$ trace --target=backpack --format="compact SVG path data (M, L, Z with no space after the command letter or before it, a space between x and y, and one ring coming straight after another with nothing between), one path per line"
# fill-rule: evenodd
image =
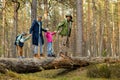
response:
M14 44L17 45L20 43L20 40L19 40L17 44L17 40L20 35L16 36L16 38ZM20 39L22 38L22 37L21 35Z

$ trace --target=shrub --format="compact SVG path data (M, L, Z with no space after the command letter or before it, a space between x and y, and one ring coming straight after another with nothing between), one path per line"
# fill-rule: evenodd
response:
M106 78L110 78L111 76L111 72L110 68L106 65L102 65L99 69L99 73L97 73L101 76L99 77Z
M99 67L99 66L94 65L92 66L89 68L88 68L87 72L87 76L93 78L110 78L111 76L111 72L108 66L107 65L103 65Z
M88 66L87 75L88 77L95 78L119 78L120 80L120 64L116 63L117 64L108 64L110 65L105 64L99 65L95 66L97 65L93 65L89 67Z
M120 78L120 64L113 64L115 65L111 65L110 68L111 72L111 76L114 78Z
M94 66L90 66L87 71L87 76L93 78L97 78L101 76L98 74L99 70L97 66L95 64Z

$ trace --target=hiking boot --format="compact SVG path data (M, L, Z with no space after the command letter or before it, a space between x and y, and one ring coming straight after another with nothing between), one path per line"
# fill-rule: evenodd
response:
M51 57L56 57L56 55L54 54L49 54L46 56Z
M40 58L38 54L34 54L34 58Z
M52 54L52 57L56 57L56 55L54 54Z
M59 56L63 55L64 53L61 51L59 54Z
M18 59L23 59L23 56L19 56Z
M50 54L46 55L49 57L52 57L52 55Z
M20 56L23 58L25 58L25 56Z
M40 57L45 57L45 55L44 54L40 54Z

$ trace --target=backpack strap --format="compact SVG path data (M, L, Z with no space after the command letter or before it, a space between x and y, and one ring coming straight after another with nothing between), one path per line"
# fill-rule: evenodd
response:
M16 38L16 41L15 41L18 45L20 40L21 40L22 36L22 35L21 33L20 36L19 34Z

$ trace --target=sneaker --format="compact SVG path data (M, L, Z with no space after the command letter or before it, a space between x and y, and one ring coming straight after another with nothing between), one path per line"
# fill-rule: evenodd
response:
M25 56L20 56L23 58L25 58Z
M46 55L49 57L52 57L52 55L50 54Z
M45 55L44 54L40 54L40 57L45 57Z
M56 57L56 55L54 54L48 54L48 57Z
M54 54L50 55L53 57L56 57L56 55Z
M19 56L18 59L23 59L22 56Z

